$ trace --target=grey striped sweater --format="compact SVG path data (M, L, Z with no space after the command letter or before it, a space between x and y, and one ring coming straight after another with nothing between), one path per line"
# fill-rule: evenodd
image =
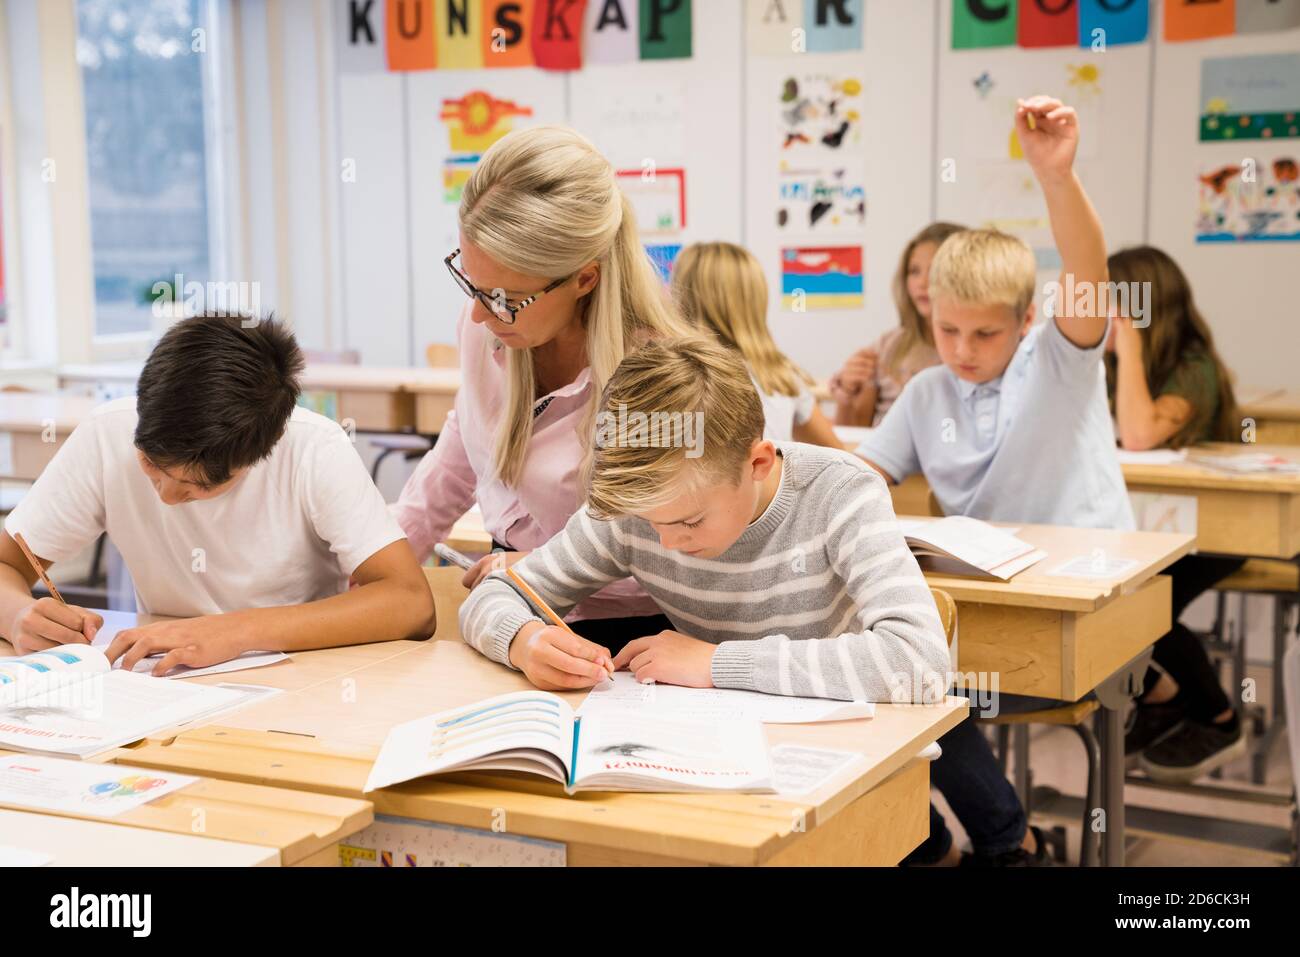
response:
M846 452L796 443L778 443L784 461L779 488L766 510L721 557L707 560L664 549L648 522L628 515L602 522L581 508L558 535L520 561L515 569L561 616L608 583L630 575L639 582L683 634L719 645L711 663L715 687L862 701L929 702L940 700L948 685L949 653L929 589L899 529L885 481L861 460ZM472 592L460 610L462 637L489 659L508 665L510 642L526 622L543 619L503 573L495 571Z

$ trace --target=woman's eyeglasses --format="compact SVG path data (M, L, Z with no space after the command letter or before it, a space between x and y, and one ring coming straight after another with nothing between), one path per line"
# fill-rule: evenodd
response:
M445 258L444 262L456 283L467 296L476 298L500 321L506 324L513 324L516 320L517 314L545 294L559 287L572 278L572 275L555 280L538 292L516 301L508 299L502 289L495 289L490 292L479 289L468 278L453 262L460 254L459 247Z

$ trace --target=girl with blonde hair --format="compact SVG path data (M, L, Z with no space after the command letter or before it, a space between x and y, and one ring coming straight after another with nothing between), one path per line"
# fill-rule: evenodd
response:
M825 415L821 412L810 389L815 381L778 349L767 326L768 284L759 261L744 248L727 242L695 243L682 250L673 266L672 292L683 317L739 352L745 360L762 402L766 421L765 437L774 441L797 441L837 448L842 447Z
M646 340L685 332L641 243L633 211L620 189L612 166L585 137L566 127L546 126L510 133L487 150L464 188L459 211L460 246L445 258L445 268L468 299L457 323L462 386L437 442L411 477L393 511L422 562L462 514L478 502L486 529L512 562L558 533L584 501L585 464L590 458L596 402L622 357ZM580 634L633 638L668 620L635 583L623 579L579 605L570 616ZM556 674L580 672L611 652L592 641L577 639L566 648L551 649ZM503 559L489 555L465 575L470 588ZM614 627L611 619L639 619Z

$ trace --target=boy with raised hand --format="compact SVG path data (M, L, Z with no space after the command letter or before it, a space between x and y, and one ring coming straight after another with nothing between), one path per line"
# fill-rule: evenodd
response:
M1044 323L1034 324L1035 258L1023 241L993 230L970 230L948 237L935 254L930 275L934 339L943 364L916 374L876 430L866 437L856 451L892 483L923 471L944 513L992 520L1132 530L1134 522L1116 451L1102 360L1109 325L1104 293L1108 277L1106 248L1101 224L1073 168L1079 134L1075 110L1048 96L1019 101L1014 122L1023 151L1044 194L1064 272L1049 302L1055 314ZM974 722L965 722L940 740L944 755L932 765L932 778L969 833L975 850L967 863L994 866L1030 866L1048 863L1038 830L1028 828L1023 808ZM909 858L913 864L955 864L961 861L941 814L931 807L931 838ZM1078 290L1089 295L1062 300L1061 290ZM1014 696L1002 696L1004 709L1015 708Z
M296 404L304 359L291 332L277 321L229 314L209 314L180 321L163 336L143 367L136 395L101 405L71 435L6 522L0 537L0 633L21 653L92 640L103 620L91 611L30 595L36 575L11 535L20 534L43 565L70 559L106 531L120 551L134 582L139 612L181 618L125 630L117 635L106 653L129 669L147 655L163 654L153 671L160 676L179 664L198 668L231 659L249 650L285 651L429 636L436 627L431 593L413 554L341 426Z
M651 595L676 627L630 642L611 660L615 668L629 668L638 680L865 701L938 701L948 686L949 654L931 594L900 532L885 483L858 459L840 450L763 440L763 408L740 355L711 339L692 337L652 342L624 359L611 378L599 409L587 502L559 534L512 568L560 616L603 585L630 575ZM611 653L546 622L511 579L496 571L472 592L460 611L461 636L485 656L521 671L539 688L587 688L600 681Z

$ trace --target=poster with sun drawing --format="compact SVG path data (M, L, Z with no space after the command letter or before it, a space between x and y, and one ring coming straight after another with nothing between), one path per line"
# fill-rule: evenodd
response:
M1039 93L1057 97L1077 111L1082 132L1078 155L1081 160L1097 156L1105 70L1104 65L1087 60L1081 51L1080 60L1063 63L1042 60L1003 57L999 66L977 71L971 76L961 103L954 113L961 117L963 139L968 156L980 160L1023 160L1023 153L1015 128L1016 100Z
M458 98L443 99L439 118L447 130L450 148L444 160L443 175L443 202L452 205L458 204L464 186L484 151L514 128L513 122L516 117L531 117L533 112L532 108L507 99L499 99L485 90L473 90Z

